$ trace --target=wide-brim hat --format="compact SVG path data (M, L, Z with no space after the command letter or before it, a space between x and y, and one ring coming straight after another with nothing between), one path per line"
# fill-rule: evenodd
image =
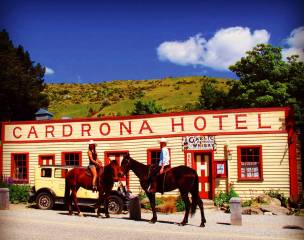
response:
M165 138L160 138L159 141L159 143L168 143L168 140Z
M97 144L98 143L94 142L94 140L90 140L88 143L88 145L93 145L97 146Z

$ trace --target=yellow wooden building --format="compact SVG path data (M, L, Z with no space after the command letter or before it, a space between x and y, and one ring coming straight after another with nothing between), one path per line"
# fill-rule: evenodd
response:
M164 137L168 139L168 146L171 157L171 166L186 165L195 169L198 173L200 181L200 197L212 199L219 190L226 191L231 185L242 198L248 198L271 189L279 190L295 200L302 191L301 176L301 163L296 151L297 140L289 108L253 108L213 111L208 111L173 113L120 117L109 117L82 119L48 120L17 122L6 122L2 124L2 142L0 150L0 170L1 174L12 178L15 182L32 184L34 176L34 167L38 165L55 164L88 166L87 148L89 140L94 140L97 144L98 157L106 163L111 159L121 160L124 153L129 152L132 158L146 164L158 162L160 152L158 139ZM126 181L132 193L138 193L140 189L139 182L136 176L131 172Z

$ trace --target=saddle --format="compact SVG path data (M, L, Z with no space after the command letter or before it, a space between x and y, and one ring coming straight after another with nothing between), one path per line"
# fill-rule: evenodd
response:
M86 167L86 169L85 174L90 177L92 177L92 173L89 167L90 166Z
M99 168L98 166L97 168L97 182L96 180L97 184L98 186L99 184L97 183L101 182L99 181L103 173L103 167ZM90 166L86 167L85 174L90 177L93 177L93 175L89 167Z

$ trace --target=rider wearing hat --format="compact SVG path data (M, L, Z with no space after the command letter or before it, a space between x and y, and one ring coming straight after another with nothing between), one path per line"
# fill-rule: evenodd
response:
M170 156L169 151L167 147L167 142L168 142L166 138L162 138L159 140L161 151L160 156L160 160L158 166L155 166L150 172L148 179L149 186L148 189L149 192L155 193L157 189L157 183L155 177L158 173L161 174L167 169L170 168Z
M90 140L88 144L89 144L88 153L89 162L89 166L88 166L92 173L93 177L92 183L93 189L92 187L93 192L96 191L97 191L96 178L97 180L97 167L99 167L99 169L103 169L102 168L102 162L98 159L96 150L96 146L97 144L93 141L95 140ZM101 171L103 170L99 170ZM101 175L101 172L100 173Z

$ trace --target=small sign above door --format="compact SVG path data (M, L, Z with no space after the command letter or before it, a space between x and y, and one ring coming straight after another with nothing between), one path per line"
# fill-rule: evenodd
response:
M187 136L182 138L182 148L185 150L216 150L215 136Z

